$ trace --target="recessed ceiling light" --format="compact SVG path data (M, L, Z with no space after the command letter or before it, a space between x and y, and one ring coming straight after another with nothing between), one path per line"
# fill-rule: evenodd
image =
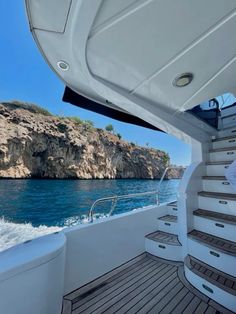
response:
M173 82L173 85L177 87L184 87L188 85L192 82L193 78L193 74L191 73L184 73L180 75L175 78Z
M60 60L62 61L58 61L57 64L57 66L63 71L67 71L69 68L69 64L67 62Z

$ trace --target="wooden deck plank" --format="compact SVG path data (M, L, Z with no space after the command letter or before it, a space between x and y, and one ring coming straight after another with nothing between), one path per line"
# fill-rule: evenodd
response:
M189 255L185 257L185 265L193 272L200 277L216 286L217 287L231 294L236 296L236 290L232 288L235 282L236 284L236 278L229 275L208 265L201 261ZM206 269L209 271L201 272L201 268Z
M222 252L231 255L236 256L236 242L235 242L221 238L218 237L201 231L197 230L194 229L188 233L188 237L195 241L199 242L200 243L202 242L209 247L217 249Z
M178 285L182 286L181 285L178 279L178 277L175 277L174 279L161 290L156 291L154 290L151 294L152 298L148 300L150 301L148 302L147 303L145 299L144 301L145 305L142 307L138 313L143 314L147 313L158 303L167 295L170 290L174 290L177 287L178 290Z
M213 307L209 306L208 307L204 314L215 314L216 312L216 311Z
M162 220L168 222L172 222L176 223L177 221L177 216L173 215L167 215L160 217L157 219Z
M183 314L190 314L195 313L196 308L197 308L201 301L201 299L196 296L194 296L194 297L191 301L187 306L183 312Z
M81 311L85 309L89 306L95 304L102 298L105 297L114 291L115 291L124 285L128 283L147 270L151 267L155 267L155 265L152 261L148 263L137 266L139 267L133 269L133 270L126 274L124 274L119 278L115 278L117 279L112 282L111 282L106 286L102 289L101 289L82 299L73 304L73 310L77 309L77 308L81 309Z
M147 255L148 254L144 253L140 255L123 264L109 272L103 275L89 283L64 296L65 299L70 300L75 302L75 299L93 288L97 286L101 283L107 280L111 280L110 281L114 280L117 276L117 273L119 277L124 273L134 268L139 264L147 261Z
M160 231L156 231L156 232L146 235L146 238L154 241L161 242L167 244L179 246L181 245L178 239L178 236L174 234L171 234L166 232Z
M130 304L132 306L125 312L128 314L134 314L138 312L147 304L156 297L156 295L166 287L166 285L167 285L174 280L178 279L177 278L175 270L174 271L172 274L168 274L168 272L165 277L159 282L158 280L158 284L153 288L145 295L140 295L140 298L137 297L133 300L134 302Z
M134 296L139 294L146 289L151 285L157 281L159 276L160 276L160 271L162 274L164 270L165 273L167 267L162 268L158 268L156 272L151 273L142 283L142 281L137 283L130 288L132 289L128 289L124 291L120 294L115 297L109 302L99 310L96 310L96 313L100 314L101 313L113 313L119 310L120 310L121 307L134 298ZM168 270L172 267L168 266Z
M188 292L178 305L173 309L172 314L176 314L183 313L183 312L189 304L190 304L194 297L193 293L191 293L188 289Z
M155 258L149 254L142 258L131 264L127 263L127 270L123 265L113 273L104 275L104 281L99 277L98 286L89 290L83 287L72 293L76 297L72 300L64 299L64 305L63 314L77 314L81 313L90 314L111 314L116 313L120 314L153 313L191 314L206 313L232 313L204 295L188 283L184 275L182 263L169 262L159 258ZM201 271L205 274L205 267L200 267ZM83 292L78 295L78 291ZM232 284L229 281L228 285Z
M139 286L139 288L135 290L135 293L132 292L125 296L124 298L120 299L112 306L106 311L103 313L114 313L118 311L119 312L126 312L138 302L138 300L145 298L156 286L161 284L162 282L166 280L166 276L171 276L169 275L174 274L175 270L169 265L163 268L163 269L153 276L143 284Z
M236 199L236 194L230 193L211 192L207 191L202 191L198 192L199 197L200 196L213 198L220 199L231 200L235 201Z
M197 216L208 219L225 223L232 224L236 225L236 216L227 214L221 213L216 212L202 209L198 209L193 212L193 213L196 217Z
M107 302L118 294L122 293L122 291L129 288L132 289L132 285L133 285L137 282L141 281L146 276L151 275L154 270L158 267L160 267L160 264L155 264L155 262L150 264L150 266L145 268L145 269L140 271L137 276L137 273L134 273L131 279L129 278L124 279L119 286L120 287L112 287L103 293L101 293L93 299L91 301L87 302L82 306L78 308L74 311L75 314L80 313L84 311L88 313L92 313L95 309L98 310L98 308Z
M175 308L179 305L180 305L184 298L188 293L188 289L187 288L183 286L183 288L176 294L173 292L171 299L167 299L167 303L165 307L159 312L163 314L168 313L172 313Z
M174 289L170 289L163 295L162 296L160 300L157 301L159 302L155 302L155 304L148 313L153 314L159 313L174 297L175 299L176 294L183 289L184 286L183 286L181 282L178 282L177 285L174 286Z
M197 307L195 311L195 313L204 313L208 307L208 304L203 301L201 301L199 305Z
M141 260L134 265L131 266L126 269L123 270L107 280L103 281L102 283L106 282L107 284L105 288L100 290L88 295L89 296L84 295L84 293L77 297L73 300L74 306L75 308L75 303L82 304L89 301L92 298L99 294L103 291L107 290L109 287L114 286L120 282L125 278L125 279L129 277L129 276L133 276L133 274L139 272L140 269L144 269L151 263L150 259L146 258L142 260ZM87 291L90 292L91 290Z

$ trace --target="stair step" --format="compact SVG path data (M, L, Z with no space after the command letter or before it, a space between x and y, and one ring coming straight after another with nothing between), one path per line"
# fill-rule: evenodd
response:
M207 233L199 231L195 229L188 233L188 237L198 242L204 243L205 244L209 247L230 255L236 256L236 242L231 241L211 235Z
M198 192L199 197L200 196L214 198L220 199L231 200L236 201L236 194L228 193L224 193L214 192L200 191L202 192Z
M236 295L236 277L231 276L195 258L189 255L187 255L184 262L186 267L192 271L194 273L203 279L209 282L215 286L231 294Z
M172 222L177 223L177 216L173 215L166 215L161 217L160 217L157 219L162 220L168 222Z
M227 214L220 213L218 212L210 211L202 209L198 209L193 212L193 213L195 216L199 216L205 218L218 221L223 223L232 224L236 225L236 216Z
M230 161L212 161L206 162L206 165L228 165L232 163L233 161L234 160Z
M220 130L218 134L219 134L219 138L233 135L236 135L236 128L234 127L229 127L227 128L226 128L222 130Z
M224 176L203 176L202 179L207 180L220 180L224 181L227 180Z
M223 141L227 140L236 139L236 135L231 135L233 136L227 136L219 138L213 139L212 138L212 142L216 142Z
M158 242L170 245L177 246L181 246L180 241L179 243L178 237L177 235L161 231L158 231L154 232L145 236L146 238L156 242Z
M172 206L170 207L174 206L172 207L177 207L177 201L173 201L173 202L167 204L167 206Z
M232 146L234 147L227 147L214 149L210 149L209 152L211 153L218 152L227 151L231 151L236 150L236 146Z

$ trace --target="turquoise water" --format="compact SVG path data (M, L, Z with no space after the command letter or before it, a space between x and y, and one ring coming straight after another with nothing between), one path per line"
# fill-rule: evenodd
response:
M30 223L34 228L43 225L48 227L55 226L62 227L76 224L83 220L92 204L97 199L103 197L156 190L158 186L159 180L2 180L0 183L0 218L8 222L20 224L25 224ZM156 200L154 196L134 198L118 201L114 214L125 212L137 208L149 205L154 204ZM163 202L175 200L179 180L165 180L161 186L161 191L160 202ZM96 210L96 215L106 215L109 211L111 203L107 203L99 206Z

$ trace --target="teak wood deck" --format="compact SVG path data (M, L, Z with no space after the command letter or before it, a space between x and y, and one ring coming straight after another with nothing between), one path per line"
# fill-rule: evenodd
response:
M192 314L213 313L217 314L222 313L233 313L226 309L201 293L188 283L184 276L183 268L183 264L178 262L172 262L157 258L147 253L145 253L108 273L89 284L78 289L64 297L63 308L63 314L93 313L97 314L102 313L161 313Z

